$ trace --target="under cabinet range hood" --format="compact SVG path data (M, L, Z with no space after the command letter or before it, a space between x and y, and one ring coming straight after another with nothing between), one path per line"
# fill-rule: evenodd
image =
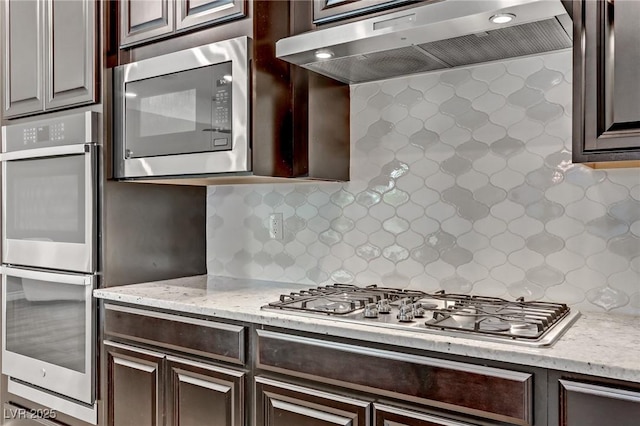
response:
M354 22L313 31L282 39L276 43L276 57L345 83L353 84L442 69L552 51L572 47L572 22L560 0L432 0L422 2L414 7Z

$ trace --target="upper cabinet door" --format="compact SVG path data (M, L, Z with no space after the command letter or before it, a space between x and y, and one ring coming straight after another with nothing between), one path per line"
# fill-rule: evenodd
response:
M380 10L397 6L401 4L408 3L416 0L314 0L313 23L318 24L343 19L374 12Z
M96 3L92 0L47 0L47 20L49 30L47 34L47 67L45 80L47 92L45 109L49 109L94 101L96 90L95 68L96 64Z
M640 80L637 75L640 64L640 1L583 1L574 3L574 109L574 126L573 130L574 146L574 162L626 160L640 160Z
M243 16L246 14L246 0L178 0L176 7L176 29L181 30L193 27L220 22Z
M2 75L3 85L3 116L8 118L40 111L44 108L44 87L42 73L44 66L44 28L42 24L43 4L38 1L7 0L2 3L4 4L2 28L4 41L3 51L3 71Z
M123 47L152 39L170 33L174 31L174 0L120 0L120 7L121 24L120 37L120 46Z

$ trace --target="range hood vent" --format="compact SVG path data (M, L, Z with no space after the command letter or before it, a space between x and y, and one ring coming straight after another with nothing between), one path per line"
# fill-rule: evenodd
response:
M448 68L535 54L572 47L571 29L572 23L560 1L550 0L445 0L361 21L315 31L280 40L276 43L276 56L287 61L348 84L359 83ZM509 25L496 25L488 19L497 14L515 14L514 20ZM318 51L328 52L332 57L318 60L315 55Z

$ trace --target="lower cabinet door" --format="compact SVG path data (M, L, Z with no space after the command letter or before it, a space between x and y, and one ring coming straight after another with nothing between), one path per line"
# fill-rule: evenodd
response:
M331 425L354 426L368 426L370 422L370 402L364 401L326 392L273 380L263 377L255 377L256 393L256 426L327 426Z
M640 422L640 392L566 380L560 380L560 426L602 426L606 425L625 426L638 426Z
M108 426L159 426L163 424L162 412L163 398L161 387L163 354L128 346L113 342L104 342L107 357L108 417Z
M202 426L206 425L223 426L241 426L245 424L244 413L245 374L243 372L167 356L167 365L169 373L167 408L167 426Z
M379 404L374 404L374 420L373 424L376 426L472 426L472 424L447 419L431 415Z

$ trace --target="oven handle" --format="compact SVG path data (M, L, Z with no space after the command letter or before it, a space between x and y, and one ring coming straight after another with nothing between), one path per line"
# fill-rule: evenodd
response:
M78 144L34 149L11 152L0 154L0 161L6 161L26 159L50 157L67 155L91 153L95 148L97 144L90 143L85 144Z
M4 275L37 280L49 281L57 283L78 285L83 286L94 286L96 279L96 275L69 274L61 273L56 273L23 269L6 266L0 266L0 272Z

